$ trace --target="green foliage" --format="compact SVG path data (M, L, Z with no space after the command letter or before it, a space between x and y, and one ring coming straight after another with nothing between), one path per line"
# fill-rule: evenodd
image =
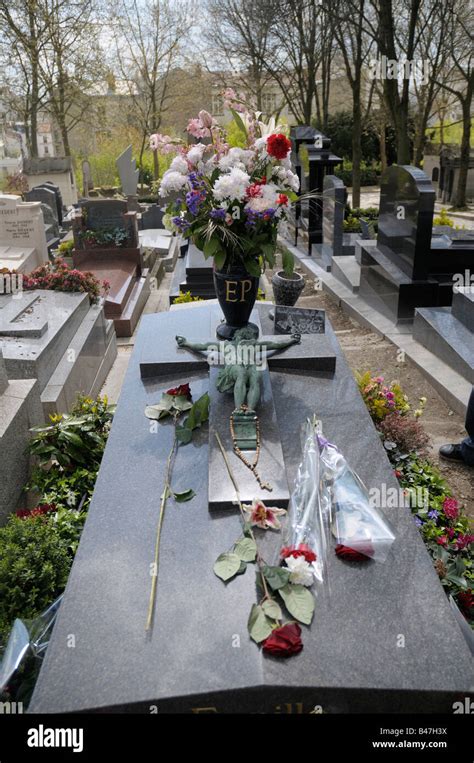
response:
M438 216L434 217L433 222L434 225L441 225L445 226L454 227L454 223L453 219L448 216L446 208L442 208L441 212Z
M179 296L174 299L174 304L180 304L201 301L205 301L200 297L196 296L196 297L192 296L190 291L184 292L180 292Z
M55 414L50 416L51 424L43 427L36 427L31 430L34 434L29 446L31 454L37 457L39 465L43 467L51 462L65 469L73 471L78 467L86 467L90 470L98 469L106 443L115 406L109 406L106 397L95 400L80 396L70 414Z
M360 178L361 186L373 186L378 185L381 171L380 163L374 163L370 165L366 162L362 160ZM351 187L353 183L352 178L353 166L352 161L344 158L342 170L340 167L336 167L334 174L341 179L346 186Z
M68 550L68 541L48 518L40 516L24 519L12 516L4 527L0 528L0 644L4 643L14 618L30 618L35 616L54 601L65 587L72 562L72 557Z
M244 130L240 127L235 119L232 119L225 127L227 134L227 141L230 147L234 147L245 148L247 143L247 138Z
M69 241L64 241L59 244L58 250L60 255L63 256L69 256L72 252L74 248L74 241L72 240L67 240Z
M87 229L79 231L78 236L79 238L86 248L103 247L126 247L128 240L128 233L126 229L117 227L116 228L105 230L91 230Z
M384 384L384 377L372 377L369 371L363 374L357 373L356 378L359 389L373 419L377 422L381 421L390 413L397 412L403 415L407 413L410 409L407 396L403 392L400 386L397 382L392 382L388 385Z
M352 111L343 110L329 116L327 126L321 131L331 137L331 149L335 154L344 158L352 158L353 116ZM374 126L375 117L372 121L367 121L362 125L361 146L363 160L368 163L380 161L380 143L377 131ZM393 163L396 159L396 143L393 128L387 126L386 133L386 147L388 162Z

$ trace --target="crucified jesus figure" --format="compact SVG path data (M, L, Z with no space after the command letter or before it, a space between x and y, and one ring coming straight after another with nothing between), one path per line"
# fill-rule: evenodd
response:
M212 341L204 343L190 343L185 337L177 336L176 340L179 347L202 353L218 349L220 344L225 346L222 354L224 364L218 374L216 384L219 391L224 392L233 390L235 409L239 410L245 407L251 411L255 411L260 400L262 379L261 371L256 362L256 354L262 357L268 352L281 351L293 345L301 343L301 335L293 334L289 339L278 342L274 341L260 341L256 339L253 330L244 328L236 331L233 339L222 342Z

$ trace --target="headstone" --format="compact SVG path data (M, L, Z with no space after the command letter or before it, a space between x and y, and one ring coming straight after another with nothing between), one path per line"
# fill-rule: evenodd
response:
M75 181L73 165L71 157L49 157L31 158L23 158L23 171L27 179L30 188L40 185L51 183L60 189L62 196L62 203L67 207L77 202L78 195Z
M63 201L61 192L60 187L51 181L47 181L39 186L35 186L35 188L46 188L53 191L55 195L56 199L57 214L59 225L62 226L63 220Z
M83 186L82 189L83 196L87 198L94 185L93 183L91 169L89 161L85 160L82 163Z
M178 262L173 277L169 295L170 305L182 293L190 292L192 297L199 297L202 299L215 299L216 295L213 278L212 258L206 259L202 251L197 248L194 244L190 243L184 260Z
M44 222L40 202L22 202L18 196L0 194L0 269L4 268L22 273L30 272L43 263L48 261L48 256Z
M450 306L453 294L453 279L456 274L474 270L474 241L467 238L432 242L432 233L435 193L428 178L423 171L415 167L393 165L386 170L382 179L377 246L368 248L361 245L361 273L359 294L373 307L395 322L406 323L413 321L415 307Z
M146 209L142 211L140 223L140 228L144 230L147 229L163 229L163 219L164 213L158 204L149 204Z
M472 658L409 510L402 502L391 508L382 507L397 535L385 563L348 564L329 551L330 596L318 596L313 623L303 629L303 652L285 661L266 656L246 634L250 608L257 600L253 566L226 586L213 572L215 559L231 547L242 531L237 509L210 513L208 506L208 424L199 429L193 443L179 448L172 481L175 492L192 488L197 495L182 508L169 505L162 527L154 623L150 631L145 631L160 500L165 478L166 460L175 436L171 423L152 428L143 413L146 406L159 402L163 391L188 381L195 399L210 388L207 367L143 380L138 369L144 352L152 353L159 364L163 345L169 348L176 334L186 335L191 321L198 341L206 339L211 305L173 312L145 315L141 321L76 558L29 709L31 713L110 711L160 712L219 713L400 712L452 712L453 701L468 695L474 679ZM308 417L318 416L325 436L339 447L372 494L391 489L398 495L399 485L329 322L325 332L337 357L335 376L302 372L271 370L272 392L289 486L293 484L301 458L302 428ZM271 531L258 534L265 561L276 564L282 537ZM263 335L272 333L272 325L264 305L257 305ZM398 634L404 634L404 648L396 648ZM76 648L68 648L70 633L75 635Z
M128 197L128 196L136 196L139 177L139 171L136 167L136 162L132 157L132 147L130 144L116 161L116 163L119 173L123 194Z
M295 333L306 334L308 333L325 334L325 311L316 309L290 307L276 304L275 309L274 326L275 334L291 334Z
M55 192L50 188L43 186L38 186L25 194L26 201L40 201L42 206L43 216L47 241L49 250L51 247L51 242L58 242L60 233L60 225L58 217L58 211Z
M150 293L150 277L148 268L143 268L143 258L139 243L137 220L137 214L128 210L127 201L114 199L89 199L82 202L73 219L73 231L74 239L73 262L75 267L85 271L91 271L100 280L108 280L110 287L105 299L105 317L114 320L117 336L131 336ZM87 237L87 231L104 234L121 234L122 238L96 242L93 237Z
M333 175L328 175L324 178L323 187L323 243L330 246L332 250L333 256L341 256L343 252L343 228L346 190L344 184L341 179Z

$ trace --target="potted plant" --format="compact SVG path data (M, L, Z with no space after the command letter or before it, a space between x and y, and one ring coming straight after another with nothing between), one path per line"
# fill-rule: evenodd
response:
M150 141L151 148L164 153L177 152L161 181L159 195L168 202L163 225L194 242L207 258L213 257L215 290L226 320L218 329L219 338L231 338L238 328L247 326L257 296L260 276L267 266L274 267L278 231L287 219L291 204L297 199L298 179L291 169L290 157L291 143L273 117L267 124L263 121L259 112L254 112L229 89L224 92L225 104L231 111L238 128L245 136L245 147L230 147L225 132L207 111L200 111L198 117L190 120L187 130L198 142L189 147L179 140L158 134L152 135ZM286 251L284 267L289 274L293 269L293 257Z
M297 273L292 269L286 269L284 264L287 260L283 252L283 269L274 273L272 277L272 283L275 301L276 304L281 305L291 306L295 305L305 285L305 280L303 276Z

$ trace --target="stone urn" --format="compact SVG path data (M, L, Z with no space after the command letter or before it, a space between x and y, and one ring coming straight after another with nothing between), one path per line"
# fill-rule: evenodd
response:
M232 339L238 329L249 327L258 337L258 326L248 322L257 297L259 282L259 277L250 275L244 268L236 266L225 271L213 268L213 278L217 298L225 317L225 322L218 327L216 333L221 340Z
M303 276L295 272L290 275L286 274L282 269L272 276L272 283L275 301L279 305L294 306L304 288L305 280Z

